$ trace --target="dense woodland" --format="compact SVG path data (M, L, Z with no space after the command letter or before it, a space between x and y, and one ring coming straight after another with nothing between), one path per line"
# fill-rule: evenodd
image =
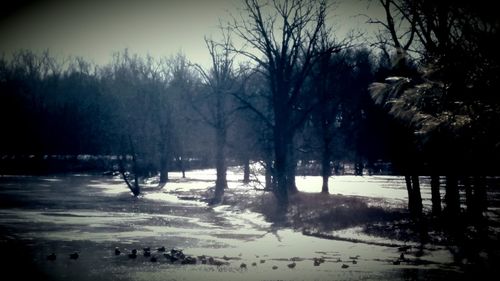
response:
M125 50L115 53L108 65L95 65L82 58L57 58L46 52L42 54L20 49L11 57L0 57L0 107L2 135L0 139L1 173L22 172L47 172L49 159L77 159L78 155L102 156L95 167L119 170L134 194L139 195L141 179L159 173L161 183L168 188L168 172L196 167L216 167L217 179L213 203L221 202L227 184L225 175L228 165L243 165L248 179L248 163L259 161L265 168L267 189L273 192L280 205L286 207L289 195L296 192L295 175L309 166L318 167L313 172L324 177L322 192L329 193L328 177L341 171L344 164L353 164L356 174L383 172L404 175L407 183L410 213L417 218L422 215L419 176L432 176L433 214L441 214L440 184L446 187L445 210L450 214L460 212L459 187L466 189L468 210L479 216L485 205L487 176L497 175L500 156L499 39L499 19L488 4L435 1L387 0L373 1L371 5L382 5L386 12L385 19L370 19L381 31L361 45L357 37L338 38L327 20L332 7L323 1L271 1L245 0L241 14L222 26L220 39L205 38L207 52L213 60L210 68L201 67L181 53L165 58L142 56ZM244 48L233 42L245 42Z

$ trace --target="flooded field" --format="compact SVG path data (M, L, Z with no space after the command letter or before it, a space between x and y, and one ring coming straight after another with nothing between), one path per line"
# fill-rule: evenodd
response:
M4 252L1 259L4 272L12 273L19 278L36 276L37 280L404 280L467 279L462 265L457 263L448 247L440 245L420 245L414 242L393 240L365 234L359 226L336 230L331 234L342 239L324 239L307 235L292 228L275 225L259 213L229 205L209 206L196 198L213 185L215 170L202 170L188 173L185 180L175 173L171 175L171 181L162 190L153 182L145 186L140 198L133 198L120 177L75 174L37 177L31 176L0 176L0 243ZM402 177L384 176L357 177L351 176L339 176L331 179L331 193L360 198L371 204L397 209L405 206L406 191ZM249 200L259 200L264 191L241 184L239 169L228 171L229 191L244 195ZM314 193L321 191L320 177L297 177L299 191ZM164 256L172 249L182 249L184 254L197 259L196 264L180 264ZM430 207L430 191L423 178L422 191L425 206ZM150 256L143 256L145 247L150 247ZM137 257L130 257L133 249L138 249ZM69 258L76 251L79 258ZM48 258L53 252L56 258ZM117 247L121 253L114 253Z

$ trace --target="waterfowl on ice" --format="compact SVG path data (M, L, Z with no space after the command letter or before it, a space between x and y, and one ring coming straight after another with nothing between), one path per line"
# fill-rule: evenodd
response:
M341 268L345 268L344 269L349 267L349 265L345 264L344 263L341 267Z
M295 268L296 267L296 263L295 262L291 262L293 263L286 265L290 268Z
M187 256L182 259L181 264L195 264L197 263L197 259L196 258L191 256Z
M120 249L117 247L115 247L114 254L116 255L120 255L121 253Z
M326 261L322 258L314 258L313 261L313 265L315 266L319 266L320 264L325 262Z
M128 257L132 259L138 258L137 257L137 250L135 249L133 249L129 255L128 253Z

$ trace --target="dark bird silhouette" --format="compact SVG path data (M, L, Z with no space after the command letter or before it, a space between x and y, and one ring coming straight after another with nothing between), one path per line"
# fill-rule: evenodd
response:
M286 265L290 268L295 268L296 267L296 263L294 261L293 263Z
M79 258L79 256L78 252L75 252L69 255L70 259L74 259L75 260Z
M241 269L246 269L247 267L248 266L244 263L243 262L240 266Z
M344 269L349 267L349 265L345 264L344 264L340 267L344 268Z
M128 253L128 257L132 259L138 258L137 257L137 250L135 249L133 249L129 255Z
M157 247L157 251L161 252L165 252L165 247L163 246L158 248Z
M46 257L46 259L52 261L56 260L56 254L54 253L52 253Z
M178 258L167 253L164 254L164 255L166 259L170 260L171 263L173 263L177 261L178 259Z
M114 251L115 255L120 255L121 253L120 249L117 247L116 247Z
M157 257L156 256L152 256L150 259L151 262L157 262Z
M197 261L196 258L195 258L191 256L186 256L188 257L183 258L181 262L181 264L196 264Z
M150 257L151 256L151 252L147 251L144 251L143 255L145 256L143 257Z

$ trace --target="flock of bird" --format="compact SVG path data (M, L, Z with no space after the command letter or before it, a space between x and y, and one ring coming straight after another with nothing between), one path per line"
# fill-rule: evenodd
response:
M181 249L172 249L166 252L166 248L163 246L156 249L156 254L153 255L150 247L143 248L143 256L150 259L151 262L158 262L157 254L162 254L166 259L172 263L189 264L196 264L198 263L218 266L229 265L229 258L225 256L221 259L225 261L215 259L212 257L208 257L204 255L196 257L187 255L185 255ZM326 261L324 258L313 258L313 266L319 266ZM138 255L137 249L133 249L126 255L131 259L136 259ZM401 253L399 259L393 261L393 265L398 265L402 261L407 261L403 253ZM80 257L78 252L74 252L69 255L69 259L76 260ZM57 257L55 253L46 256L46 259L50 261L55 261ZM342 264L341 268L348 268L350 266L339 258L335 261ZM359 255L355 256L349 258L351 263L356 265ZM114 255L118 256L122 255L122 251L117 247L114 250ZM287 267L292 269L296 267L296 263L294 259L293 263L287 264ZM240 267L242 269L247 269L247 265L241 262ZM265 258L260 260L261 265L266 262ZM274 265L272 267L273 270L278 269L278 266ZM251 266L257 266L257 262L253 262Z

